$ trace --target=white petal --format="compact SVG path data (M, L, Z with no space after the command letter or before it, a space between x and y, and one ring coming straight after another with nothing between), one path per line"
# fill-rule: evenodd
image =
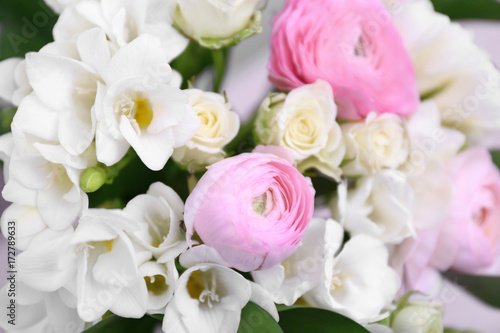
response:
M110 311L121 317L130 318L142 318L145 314L147 309L148 301L148 291L144 279L141 278L136 280L135 284L127 288L122 289L115 301L115 303L111 306Z
M82 61L90 66L101 76L104 74L111 57L110 52L105 33L101 28L93 28L85 31L81 33L77 40L77 45L80 57L81 57Z
M58 125L58 113L46 107L33 92L22 100L16 113L13 121L20 131L33 135L49 141L57 141Z
M58 292L48 294L45 301L47 314L51 326L55 332L64 332L70 330L74 332L78 332L83 330L85 322L79 318L76 308L71 308L65 305L60 297Z
M278 312L276 306L268 292L259 285L251 282L252 294L250 301L258 305L268 312L278 323L279 317Z
M10 103L12 102L12 97L14 92L17 88L14 78L14 73L17 66L23 59L19 58L11 58L0 62L0 98Z

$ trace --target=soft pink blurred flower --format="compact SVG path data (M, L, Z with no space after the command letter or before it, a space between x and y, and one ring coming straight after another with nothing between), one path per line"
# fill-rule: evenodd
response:
M404 289L408 291L414 289L428 292L433 289L439 280L438 275L439 271L453 270L471 274L491 274L491 269L500 254L499 250L500 242L500 173L494 164L488 151L482 147L476 147L463 152L450 161L447 166L447 173L453 183L454 195L448 208L446 217L440 224L434 227L420 231L417 239L411 239L407 240L397 247L392 258L392 265L402 274Z
M269 268L281 262L294 252L299 244L312 217L314 206L314 191L309 180L297 171L289 161L274 154L284 148L273 147L272 154L261 148L256 152L243 154L229 158L210 166L186 201L185 210L185 222L188 241L192 245L195 232L205 244L191 248L191 253L180 258L183 265L190 266L187 262L198 261L215 262L246 271ZM280 156L288 156L284 151Z
M331 84L339 109L338 118L343 119L355 119L364 118L370 111L407 115L417 111L419 98L414 68L411 59L393 22L390 14L380 0L287 0L285 7L273 18L273 30L271 40L271 56L268 67L270 81L280 89L289 90L323 79Z

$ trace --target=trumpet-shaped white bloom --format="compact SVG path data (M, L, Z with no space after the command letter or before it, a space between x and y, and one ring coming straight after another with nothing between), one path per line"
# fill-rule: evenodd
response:
M266 293L236 272L228 268L212 264L205 264L191 267L182 274L177 284L173 298L167 306L163 322L163 328L164 332L193 333L197 332L218 333L229 333L236 332L240 322L241 310L249 301L253 301L265 309L277 320L277 312L273 302L267 299Z
M141 35L148 34L158 38L166 55L164 61L169 62L183 52L189 41L172 26L172 14L174 10L174 2L163 0L85 0L68 7L62 12L54 28L53 34L56 41L74 40L86 30L97 27L103 30L111 48L115 51L129 43Z
M137 230L137 225L120 211L94 209L88 211L83 215L75 232L72 242L78 255L76 281L76 293L78 302L77 306L79 317L88 322L96 320L109 310L119 316L131 318L141 318L146 312L148 305L148 297L147 286L143 276L140 272L139 267L142 263L136 255L133 244L126 232L132 233ZM150 255L145 257L146 260L150 259Z
M146 165L153 170L161 170L175 149L183 145L193 137L201 126L201 122L196 113L190 105L188 95L178 88L180 82L166 61L167 55L160 46L159 39L146 35L142 35L118 51L109 61L103 72L104 84L99 83L95 105L97 123L96 143L98 160L108 165L118 162L124 155L131 145ZM102 33L97 39L105 44L105 37Z
M139 266L139 270L145 281L148 293L147 309L148 313L157 314L164 314L166 306L173 296L174 289L179 276L173 260L163 264L153 261L149 261Z
M252 272L253 280L270 293L274 302L281 304L292 305L304 294L320 284L322 275L324 256L327 246L331 248L335 251L341 246L343 237L343 232L337 223L331 220L326 223L321 219L313 219L304 236L301 243L296 252L282 262L281 264L265 270L261 270Z
M132 235L137 243L152 253L154 258L159 262L164 263L172 261L187 249L187 243L181 231L180 225L183 218L184 203L180 197L169 187L159 182L151 184L147 194L137 196L128 203L123 212L128 215L130 219L136 221L140 229Z
M339 249L334 246L325 246L324 258L321 276L321 283L303 296L304 300L314 306L333 310L349 317L361 323L367 323L377 321L384 317L381 311L391 303L400 287L400 278L388 264L388 251L382 242L368 235L357 235L350 239L337 255ZM336 228L326 228L326 224L337 223L329 219L329 221L316 221L316 223L323 223L325 232L331 232L340 240L344 232L339 224Z
M83 210L88 207L88 196L79 188L79 178L82 171L88 167L96 164L94 146L92 145L80 156L74 156L70 154L60 145L38 139L30 135L26 135L18 131L14 123L12 127L15 144L7 166L9 169L8 178L2 194L5 199L23 206L36 207L45 224L54 230L61 230L72 224Z
M351 235L366 234L379 239L385 243L397 244L407 237L416 236L413 224L413 212L414 198L412 189L403 173L393 170L383 170L372 176L367 176L358 180L355 188L348 191L346 195L341 195L348 190L342 188L338 190L339 195L332 201L332 216L340 221ZM345 182L339 186L346 186Z

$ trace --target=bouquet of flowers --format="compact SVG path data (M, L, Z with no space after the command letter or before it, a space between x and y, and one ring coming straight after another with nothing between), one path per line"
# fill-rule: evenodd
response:
M443 333L442 315L445 308L441 295L444 277L464 285L491 306L500 306L500 203L500 174L489 151L500 147L500 75L484 51L478 48L465 30L435 9L429 0L288 0L273 18L268 67L270 81L275 87L256 109L255 115L244 125L231 106L231 96L219 91L231 47L262 31L260 23L265 4L258 0L48 0L38 3L31 22L24 17L21 36L4 27L3 38L24 55L0 61L0 97L4 102L0 148L5 181L1 196L12 204L1 215L1 229L9 247L8 279L0 294L2 309L0 327L9 332L152 332L161 330L168 333L318 332ZM26 38L32 29L51 33L54 41L38 39L31 45ZM213 78L212 88L202 87L200 76Z

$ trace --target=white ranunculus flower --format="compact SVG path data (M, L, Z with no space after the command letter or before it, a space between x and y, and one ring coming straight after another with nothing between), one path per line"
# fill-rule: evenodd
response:
M261 0L175 0L177 6L173 18L175 23L184 34L197 41L204 46L213 47L218 47L234 43L253 34L261 32L260 21L260 13L257 8Z
M342 223L351 236L365 234L375 237L385 243L396 244L408 237L416 236L413 224L413 213L414 197L412 189L403 173L393 170L383 170L374 175L361 178L356 182L355 188L349 190L346 197L338 196L332 201L332 216Z
M0 100L3 100L13 105L18 106L24 97L31 93L32 89L29 83L26 72L26 60L19 58L10 58L0 62Z
M151 185L147 193L133 198L122 211L138 224L139 230L134 232L133 236L137 243L152 253L154 258L159 262L164 263L175 260L183 251L187 249L187 243L180 227L183 216L184 204L181 198L169 187L159 182Z
M335 120L337 113L337 108L335 104L331 87L327 82L320 80L314 83L293 90L287 95L282 93L274 94L264 100L258 112L255 131L260 143L267 145L274 145L288 148L292 153L298 165L298 169L302 172L309 168L314 168L339 181L342 173L340 166L345 153L345 148L340 127Z
M161 170L172 154L174 149L184 145L194 136L201 126L201 121L189 103L189 96L178 87L180 82L166 61L167 54L161 47L158 39L148 35L142 35L120 49L109 60L109 53L97 61L108 64L103 71L103 83L98 84L95 108L97 123L96 141L97 157L99 161L107 165L115 164L123 157L130 146L132 146L146 166L153 170ZM106 36L99 34L97 42L105 43Z
M127 215L118 210L90 209L84 213L75 231L71 242L75 246L78 257L75 261L77 265L76 282L77 307L79 316L87 322L96 320L109 310L119 316L130 318L140 318L146 313L148 306L148 297L147 284L139 269L140 265L151 258L151 254L143 254L140 259L136 254L133 244L128 234L137 231L137 224L129 219Z
M9 172L2 194L6 200L27 207L36 207L45 224L54 230L61 230L72 224L84 209L88 208L88 196L79 188L80 175L87 167L96 165L95 148L93 144L81 156L72 156L60 145L38 139L33 136L22 134L14 124L12 128L15 144L8 164Z
M67 7L61 14L54 28L53 34L56 41L64 41L76 39L80 34L89 29L97 27L102 29L105 33L111 49L115 51L143 34L147 34L157 37L160 41L166 55L164 61L169 62L183 52L188 43L188 39L182 36L172 25L172 15L175 5L172 1L164 0L86 0Z
M360 323L368 323L377 321L384 317L382 310L391 303L400 287L400 278L388 264L388 251L382 242L368 235L358 235L351 238L337 255L339 248L326 244L325 249L323 267L321 277L321 283L303 296L304 300L313 306L329 309L347 316ZM337 223L330 220L322 223Z
M226 267L212 264L202 264L190 268L183 273L179 279L175 290L173 299L167 305L163 322L163 330L167 332L190 333L200 332L215 333L225 333L236 332L240 323L241 309L251 300L262 307L278 320L276 308L273 302L268 299L265 291L246 279L238 273Z
M226 155L223 149L237 134L240 126L240 121L238 115L234 112L230 111L230 104L226 102L222 95L210 92L206 92L196 89L183 90L189 95L189 102L197 114L201 121L201 127L192 139L183 146L175 150L173 156L174 160L188 167L192 171L198 171L203 169L207 166L223 159Z
M341 125L346 147L345 161L348 162L341 168L346 176L354 176L367 175L383 169L395 169L401 166L408 158L410 151L410 142L404 120L397 115L387 113L379 115L371 112L363 121L348 123Z
M408 119L407 126L412 146L409 157L400 170L405 173L413 190L415 201L413 213L413 225L419 230L439 224L445 216L447 208L452 196L452 186L451 181L446 173L445 164L458 153L465 143L465 135L457 130L442 126L439 111L436 105L431 99L422 103L418 111Z
M432 98L438 106L444 124L458 129L467 135L469 143L473 145L480 144L485 145L491 149L500 147L500 114L498 110L500 106L500 74L491 61L487 53L474 44L471 34L464 29L457 23L452 23L448 16L435 12L431 2L426 0L407 1L398 5L393 15L394 21L412 57L415 67L420 94L425 99Z
M301 244L293 254L280 264L268 269L256 271L252 272L253 280L269 292L274 302L291 306L304 294L320 284L321 280L325 250L325 245L338 250L341 246L344 234L342 227L337 223L331 220L324 223L323 219L313 219L305 233Z
M402 309L398 310L391 322L391 327L395 333L443 333L443 328L442 319L444 310L443 306L436 303L432 303L423 301L411 301L405 305Z

